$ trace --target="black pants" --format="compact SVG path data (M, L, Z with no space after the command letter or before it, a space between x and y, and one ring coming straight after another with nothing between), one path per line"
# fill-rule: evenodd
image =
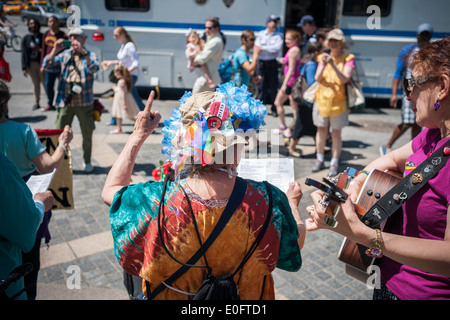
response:
M40 269L40 256L41 238L37 239L33 248L27 253L22 253L22 262L23 264L27 263L31 263L33 266L33 270L28 274L24 278L24 287L25 285L28 300L35 300L37 292L37 285L38 273Z
M262 79L259 85L258 90L259 88L258 100L262 101L264 104L268 104L275 108L274 103L277 94L278 86L278 64L276 60L268 60L266 61L259 61L258 66L257 75L261 75Z
M304 101L299 103L298 104L298 108L296 121L295 126L292 133L292 139L299 139L304 136L309 136L316 137L317 127L313 124L312 113L312 107L308 106Z

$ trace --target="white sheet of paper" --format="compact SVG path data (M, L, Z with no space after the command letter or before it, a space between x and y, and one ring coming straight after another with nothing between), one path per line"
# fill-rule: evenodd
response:
M265 159L242 159L237 169L239 176L243 178L258 181L263 181L265 180L274 185L284 192L287 192L290 182L295 180L294 169L294 163L293 159L285 158L267 158Z
M53 172L46 174L36 175L32 175L26 183L30 190L33 196L37 193L41 193L46 191L48 188L51 182L56 171L54 168Z

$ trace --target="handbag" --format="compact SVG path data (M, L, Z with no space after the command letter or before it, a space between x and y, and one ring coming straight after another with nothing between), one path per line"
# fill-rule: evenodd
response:
M303 99L308 102L313 104L316 98L316 93L320 85L320 83L316 81L303 93Z
M309 86L306 80L306 79L304 72L301 76L296 79L292 87L292 96L295 102L300 103L303 99L303 94L309 87Z
M352 78L348 84L347 82L346 88L347 104L349 109L352 110L356 110L365 108L366 104L364 95L362 91L362 83L359 79L359 77L355 61L355 69L357 76L358 79L356 81Z

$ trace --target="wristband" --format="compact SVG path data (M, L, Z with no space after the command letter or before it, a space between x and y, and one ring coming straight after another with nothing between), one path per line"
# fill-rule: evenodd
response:
M369 172L365 170L360 170L362 171L359 171L357 175L361 174L362 173L366 174L368 177L369 173Z

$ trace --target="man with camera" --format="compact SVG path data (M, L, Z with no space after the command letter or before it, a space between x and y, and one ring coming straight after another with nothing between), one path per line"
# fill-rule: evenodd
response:
M85 173L91 173L95 170L91 164L92 144L92 136L95 128L94 119L94 95L93 93L94 73L99 70L99 63L95 54L85 49L84 45L86 37L82 29L78 28L70 29L68 34L69 40L59 39L56 41L53 49L44 59L44 66L51 65L59 70L60 76L60 81L58 87L56 101L57 112L56 121L56 128L62 129L67 125L71 126L74 116L78 118L80 125L83 141L82 145L83 149L84 169ZM58 54L64 46L68 49Z

